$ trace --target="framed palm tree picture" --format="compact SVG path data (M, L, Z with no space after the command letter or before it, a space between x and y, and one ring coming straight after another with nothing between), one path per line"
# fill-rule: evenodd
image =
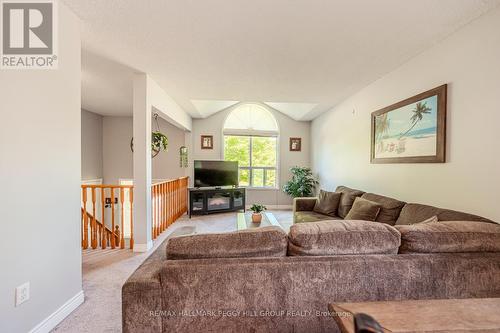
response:
M447 86L446 84L371 113L371 163L444 163L446 146L446 104Z

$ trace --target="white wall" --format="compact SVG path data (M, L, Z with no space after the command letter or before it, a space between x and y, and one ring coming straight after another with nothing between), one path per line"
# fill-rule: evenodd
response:
M81 146L81 127L80 92L81 76L79 19L59 2L59 68L55 70L0 70L0 183L2 187L0 201L2 236L0 244L0 332L28 332L74 297L75 302L83 301L81 273L80 210ZM18 307L14 306L15 288L28 280L31 286L30 300ZM50 328L52 321L45 329Z
M280 129L279 144L279 187L281 188L291 177L289 170L294 165L310 167L310 132L311 122L297 121L281 113L266 106L273 114L276 118ZM238 105L235 105L204 119L193 119L192 142L192 147L190 150L190 174L192 183L193 171L193 160L198 160L223 159L223 126L227 115ZM268 205L283 206L291 205L292 199L279 189L274 190L268 189L249 189L247 192L247 205L256 202ZM289 152L289 137L302 137L302 152ZM201 149L201 135L213 135L214 139L214 150Z
M500 209L498 205L498 189L500 185L500 158L498 145L500 141L500 33L500 7L492 12L468 25L445 40L349 98L329 112L314 120L312 127L312 156L314 169L320 176L322 187L332 189L341 184L395 197L407 201L428 204L475 213L500 221ZM448 82L448 111L447 164L370 164L370 112Z
M98 179L103 177L103 116L82 109L81 114L81 176L82 180Z
M147 75L145 78L146 84L147 100L150 105L155 109L154 112L160 113L162 118L182 129L189 131L192 129L192 120L191 116L178 105L158 84Z

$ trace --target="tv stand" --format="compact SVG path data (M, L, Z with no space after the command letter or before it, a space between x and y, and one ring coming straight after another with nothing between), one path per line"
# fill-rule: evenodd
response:
M241 210L245 211L245 203L246 193L245 188L233 187L227 188L210 187L212 188L189 188L189 218L193 215L202 215Z

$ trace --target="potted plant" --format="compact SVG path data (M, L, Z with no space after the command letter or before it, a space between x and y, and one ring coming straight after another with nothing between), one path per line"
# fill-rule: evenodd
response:
M155 156L161 151L166 151L168 148L168 139L166 135L158 131L154 132L152 132L152 139L151 146L152 152L155 152L154 156Z
M250 208L251 211L253 211L252 218L252 222L255 223L260 223L262 220L262 212L268 209L267 208L267 207L261 204L253 204Z
M285 184L283 188L284 192L294 198L299 197L309 197L313 195L315 187L319 183L314 177L310 168L294 166L290 170L292 174L292 179Z
M154 131L153 133L152 131L151 150L152 158L156 157L157 156L159 152L168 150L168 137L164 134L158 131ZM131 151L134 152L134 142L132 137L130 144Z

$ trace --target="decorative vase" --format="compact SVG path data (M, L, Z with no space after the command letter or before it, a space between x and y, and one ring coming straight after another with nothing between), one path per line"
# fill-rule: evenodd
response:
M252 216L252 222L255 223L260 223L262 220L262 214L260 213L253 213Z

